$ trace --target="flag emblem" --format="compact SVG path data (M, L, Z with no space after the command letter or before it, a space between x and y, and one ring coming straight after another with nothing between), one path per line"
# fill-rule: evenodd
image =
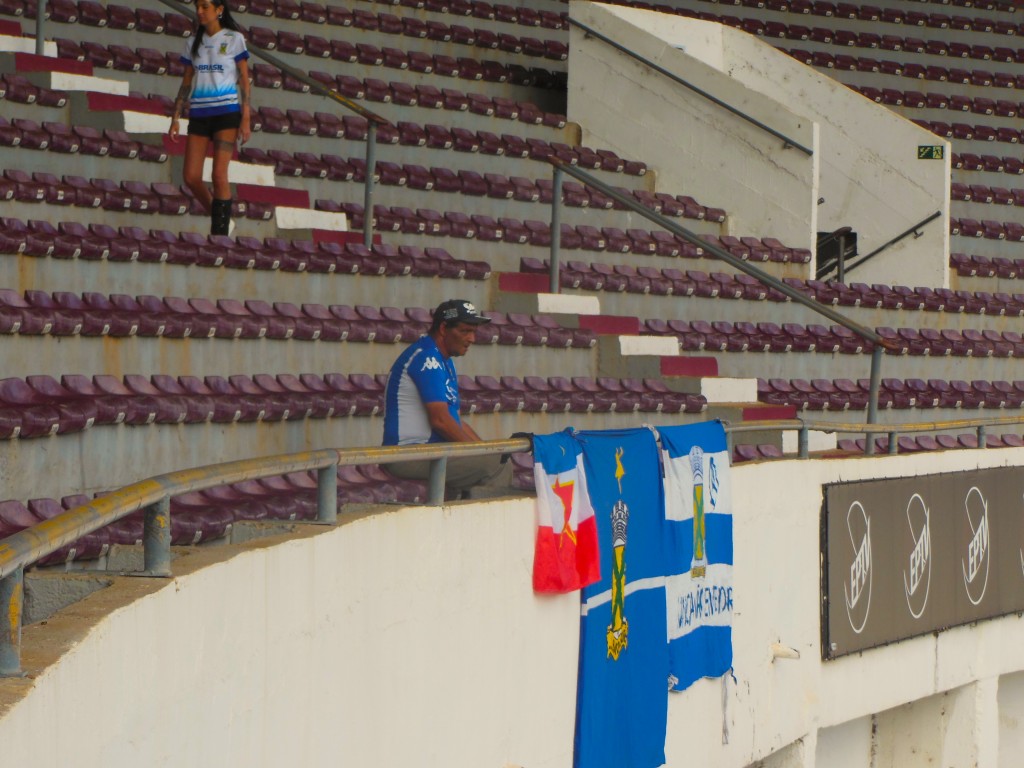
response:
M708 422L704 424L659 428L665 468L666 534L670 561L677 564L666 577L669 640L674 690L683 690L700 678L721 676L732 664L731 630L733 607L732 567L733 549L731 495L729 477L729 453L724 431L720 423Z
M612 530L612 549L613 555L611 612L612 622L607 629L608 656L616 661L628 645L628 622L625 615L626 562L625 557L629 511L625 503L620 498L614 506L611 514ZM617 451L616 458L619 470L622 466L620 461L621 453ZM621 483L621 475L617 472L617 479Z
M693 554L690 573L692 578L700 578L705 576L707 567L706 542L706 525L705 520L703 474L704 450L698 445L694 445L689 452L689 460L691 469L693 485Z

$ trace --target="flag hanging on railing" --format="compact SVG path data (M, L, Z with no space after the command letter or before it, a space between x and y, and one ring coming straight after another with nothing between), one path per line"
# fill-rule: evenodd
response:
M719 421L693 425L659 428L665 466L665 493L668 557L672 567L665 582L670 660L674 690L683 690L702 677L718 677L732 666L733 562L733 526L729 455L724 429Z
M601 580L583 589L574 768L655 768L663 764L667 715L668 657L664 584L663 536L665 523L658 449L653 432L643 429L578 433L601 549Z
M533 446L538 525L534 560L533 583L534 591L546 593L570 592L591 584L600 578L600 563L596 527L584 470L581 445L567 432L535 437Z
M537 591L566 591L582 587L581 621L574 768L656 768L663 765L669 689L683 690L699 678L723 675L732 665L732 504L728 449L723 427L719 422L658 429L662 449L652 429L565 432L533 438L539 526L535 557L534 584Z

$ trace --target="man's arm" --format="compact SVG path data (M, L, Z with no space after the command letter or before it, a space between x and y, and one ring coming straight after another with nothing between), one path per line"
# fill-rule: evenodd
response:
M482 439L466 424L461 424L453 418L449 412L447 402L441 401L437 402L428 402L424 403L431 428L449 442L477 442Z
M475 431L469 424L463 421L461 424L463 429L469 434L471 435L473 441L481 441L483 440Z

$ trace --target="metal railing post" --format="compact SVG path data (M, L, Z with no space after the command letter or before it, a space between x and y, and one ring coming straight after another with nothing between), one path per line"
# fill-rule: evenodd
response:
M165 496L144 509L144 525L143 538L144 558L143 575L157 577L171 577L170 561L171 533L170 496Z
M553 170L552 188L551 219L550 269L549 292L554 293L560 293L560 266L559 266L562 198L563 171L556 166Z
M881 374L881 361L883 352L882 347L876 344L872 352L868 409L868 424L878 424L878 402ZM867 433L866 438L865 452L869 455L874 455L874 438L872 433Z
M337 465L331 465L317 470L317 522L331 524L337 523Z
M24 604L24 569L19 567L0 581L0 678L21 676L20 658L23 608Z
M896 455L898 452L898 436L896 432L889 432L887 437L888 441L888 454L892 455Z
M38 55L44 55L45 45L45 35L44 28L46 5L46 0L38 0L37 5L36 21L35 40L35 53Z
M977 428L977 433L978 447L983 449L987 447L987 428L983 425L979 425Z
M445 456L431 461L428 478L427 505L438 506L442 504L444 500L445 482L447 459Z
M837 278L839 283L845 283L845 251L846 241L845 234L841 234L838 239L839 245L839 249L837 267Z
M372 120L367 120L368 125L365 160L366 172L364 183L364 246L368 249L372 247L373 233L373 203L377 124Z
M809 457L809 429L805 426L801 426L798 432L798 458L805 459Z

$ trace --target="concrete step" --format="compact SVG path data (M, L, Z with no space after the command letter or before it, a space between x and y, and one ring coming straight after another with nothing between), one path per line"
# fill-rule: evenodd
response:
M13 56L13 71L24 76L27 80L37 86L69 92L93 92L127 97L129 93L129 83L120 80L94 76L92 64L32 54L18 53ZM0 69L6 69L6 65L0 60Z
M731 425L763 421L787 420L796 418L796 409L789 406L767 406L753 402L749 403L740 402L709 404L706 413L707 418L720 420ZM733 444L771 445L785 452L784 435L777 430L765 429L756 429L733 434L732 439Z
M267 373L329 372L343 366L341 360L357 361L361 372L386 373L405 345L384 341L363 342L343 341L304 341L296 340L145 337L37 336L14 334L4 338L4 347L11 360L26 362L9 364L5 369L10 376L47 375L57 378L64 374L97 375L154 374L198 376ZM536 347L506 344L477 344L458 363L459 373L471 376L521 375L523 371L546 378L554 376L591 376L597 353L591 349Z
M536 287L538 275L525 276L520 273L498 273L492 300L494 309L505 312L538 313L555 315L567 327L577 328L582 327L578 319L583 316L599 316L601 312L601 305L598 297L548 293L534 290L524 291L518 288L525 281ZM520 280L526 276L527 280Z
M9 443L18 450L6 451L0 474L6 496L13 499L58 498L72 491L86 494L127 485L159 472L295 451L298 445L307 450L378 445L381 439L383 418L379 416L349 416L276 422L126 425L96 426L81 432L45 438L18 439ZM532 413L523 412L475 414L468 418L476 431L486 439L497 439L518 432L551 433L572 426L582 429L609 429L637 427L644 423L658 426L707 420L706 414L564 413ZM54 466L76 467L75 479L45 470ZM111 455L140 457L140 461L110 461Z
M386 296L386 303L393 306L434 307L440 294L461 297L483 307L489 307L490 281L432 277L388 276L340 273L328 274L217 267L205 267L158 263L93 261L78 259L15 257L0 258L0 286L20 292L31 289L54 291L148 294L167 296L249 299L297 303L342 304L366 304L373 297ZM139 225L139 215L124 215L115 219L108 215L105 220L112 225ZM250 221L239 222L238 232L248 234ZM263 236L274 236L275 229L265 229ZM157 226L146 220L142 226Z
M347 218L345 214L313 210L308 208L277 206L274 211L274 220L280 237L288 237L294 239L316 239L313 232L338 233L348 231Z
M20 36L20 26L15 22L6 22L6 26L0 29L0 51L11 53L36 53L36 42L33 38ZM55 57L57 53L57 47L55 43L47 40L44 44L43 55ZM16 24L18 32L14 29Z

